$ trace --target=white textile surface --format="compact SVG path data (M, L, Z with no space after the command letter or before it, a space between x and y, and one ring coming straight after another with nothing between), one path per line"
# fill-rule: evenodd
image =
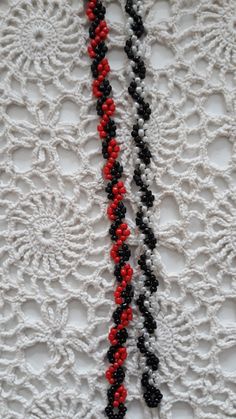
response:
M91 91L90 61L87 57L88 28L82 0L0 0L0 312L0 419L102 419L106 400L107 381L103 378L106 367L107 336L114 307L113 297L114 285L113 267L109 256L110 242L106 212L107 201L101 170L104 163L97 131L98 119ZM152 155L155 231L158 243L155 253L156 273L160 282L155 305L157 325L156 344L160 360L159 383L164 396L160 409L147 410L141 396L138 352L135 343L136 311L129 338L126 382L129 393L127 419L236 419L236 153L235 89L236 43L236 0L145 0L144 4L147 33L144 42L147 70L148 99L153 110L148 133ZM110 78L117 106L116 117L127 191L127 216L132 232L129 241L132 251L135 270L134 284L138 280L137 257L138 232L135 226L135 188L132 180L133 164L133 146L130 134L133 121L133 104L127 92L127 71L129 64L123 49L125 38L125 22L124 1L106 0L107 20L111 29L108 45L111 70Z

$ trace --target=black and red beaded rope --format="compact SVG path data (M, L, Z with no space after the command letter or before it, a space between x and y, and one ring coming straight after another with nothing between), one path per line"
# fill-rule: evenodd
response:
M133 296L133 289L131 282L133 271L128 261L130 257L130 251L128 246L125 242L130 233L128 226L124 221L126 210L123 200L126 190L122 179L123 168L118 159L120 148L116 139L116 126L112 117L115 111L115 105L111 93L112 89L107 76L110 70L108 61L105 57L107 52L107 48L105 41L108 35L108 28L104 19L106 10L101 1L97 0L92 0L87 3L86 13L90 23L89 31L90 41L88 48L88 53L92 61L91 69L94 80L92 89L97 101L96 111L101 120L98 126L98 130L102 143L102 152L103 156L106 160L103 170L104 177L108 181L106 189L110 203L107 210L108 216L112 223L109 231L113 244L112 248L110 253L115 265L114 272L118 284L114 293L115 302L117 306L113 314L114 325L109 332L110 347L107 354L108 360L110 364L105 374L110 386L107 393L108 399L108 403L105 409L105 413L109 419L121 419L125 416L127 409L125 405L127 391L123 384L125 376L125 372L123 364L127 356L127 351L124 345L128 337L127 327L132 319L132 309L130 306Z
M134 101L136 113L132 133L135 146L135 161L134 180L139 189L139 193L137 193L138 203L138 210L136 216L136 224L139 228L141 241L140 245L141 249L140 256L138 262L141 268L140 283L137 284L138 294L137 303L140 312L143 318L143 323L140 328L137 344L141 354L140 368L142 372L141 384L142 383L144 399L148 407L157 407L163 397L156 383L156 373L159 364L159 360L156 354L155 343L155 331L157 327L151 302L153 294L157 291L158 281L154 273L153 252L156 246L156 239L154 233L151 219L154 196L150 188L152 174L151 173L150 165L152 157L148 144L148 139L146 134L147 122L150 118L151 112L150 106L145 98L145 85L144 81L146 72L145 64L142 55L142 47L140 39L144 33L144 27L142 18L143 4L142 0L126 0L125 9L128 15L128 38L124 49L130 61L130 84L128 88L129 93Z

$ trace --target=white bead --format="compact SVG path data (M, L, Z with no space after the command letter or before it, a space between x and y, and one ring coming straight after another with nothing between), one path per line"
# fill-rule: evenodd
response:
M144 120L141 118L139 118L138 121L139 126L143 126L144 124Z

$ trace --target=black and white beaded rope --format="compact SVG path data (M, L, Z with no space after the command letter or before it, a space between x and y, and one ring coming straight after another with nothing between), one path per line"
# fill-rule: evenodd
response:
M130 84L128 90L131 97L133 98L135 107L135 123L132 130L132 136L135 143L135 148L134 153L135 161L134 180L139 189L137 194L138 200L138 210L136 214L136 224L139 228L141 245L138 263L140 265L141 273L138 290L138 297L136 301L143 319L139 324L139 333L137 341L137 346L141 354L141 363L142 376L141 381L143 389L143 396L148 407L157 407L163 397L156 383L156 372L158 368L159 360L155 352L155 333L157 326L154 316L154 311L152 307L152 300L159 284L157 279L153 271L153 251L156 245L156 239L153 231L152 222L152 213L151 208L153 207L154 197L150 189L151 181L151 174L150 165L152 157L148 145L148 139L146 134L147 122L150 118L151 110L149 105L145 98L145 85L144 81L146 72L145 64L142 57L142 44L140 40L145 32L142 17L143 10L142 1L138 0L127 0L125 10L129 16L127 26L128 38L124 49L130 61L131 66L130 71Z

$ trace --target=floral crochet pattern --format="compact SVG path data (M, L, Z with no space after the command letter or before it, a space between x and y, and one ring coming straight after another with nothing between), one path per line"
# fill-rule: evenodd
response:
M45 193L43 194L33 194L24 198L23 202L18 202L16 206L8 212L9 229L7 233L11 257L20 262L20 259L24 265L28 265L27 271L43 275L59 275L63 274L75 264L86 256L86 249L85 242L89 243L89 235L88 222L81 223L79 210L74 207L70 201L63 200L60 196Z
M200 2L198 8L193 10L194 14L196 17L196 35L195 35L192 43L187 46L187 50L197 45L199 53L199 57L207 56L217 64L220 65L224 65L226 59L230 63L230 67L235 66L236 55L235 40L236 42L235 19L236 8L234 1L228 0L224 3L216 0L210 3ZM188 9L185 7L184 2L182 2L182 13ZM194 33L194 28L192 27L189 31L189 33ZM185 31L185 35L179 38L183 38L187 36ZM222 6L224 10L222 14Z
M80 400L74 400L73 393L71 394L67 392L65 393L56 392L51 395L48 395L41 399L36 401L27 413L30 419L41 419L45 418L45 414L48 418L57 419L79 419L81 414L84 415L87 409L83 408L83 406Z
M107 385L104 375L108 345L107 338L113 306L113 269L109 254L110 242L106 212L107 202L102 175L101 149L97 137L97 121L91 89L90 63L87 57L87 21L83 2L56 0L6 0L0 2L0 237L0 386L0 419L103 419ZM163 402L157 410L150 411L142 400L139 376L140 357L136 347L136 331L140 320L135 306L126 359L127 417L151 419L228 419L236 417L235 380L236 327L235 308L236 301L235 260L235 180L235 0L221 0L149 0L143 3L143 20L146 32L143 52L147 70L146 78L147 96L152 112L148 127L149 147L153 157L150 169L155 200L152 223L157 242L153 258L155 274L159 282L158 295L151 301L157 326L153 342L160 360L157 384L163 394ZM135 261L138 247L137 234L134 221L137 210L136 189L132 179L134 160L129 141L133 116L132 102L127 92L128 60L124 51L126 18L125 1L117 2L106 0L106 18L110 31L107 46L116 111L117 137L120 143L126 196L127 220L131 231L129 241ZM138 267L134 266L134 288Z
M27 1L17 2L15 6L11 8L3 23L1 33L1 47L3 55L10 62L14 62L17 70L32 76L53 76L56 68L57 71L64 69L65 63L71 62L74 56L79 56L84 36L83 27L79 22L75 15L72 15L66 2L46 1Z
M222 202L216 207L210 207L208 215L209 223L208 227L210 236L212 237L212 245L214 250L217 254L220 260L226 263L228 270L233 272L235 269L235 219L236 221L235 195L229 194L231 193L226 193Z

